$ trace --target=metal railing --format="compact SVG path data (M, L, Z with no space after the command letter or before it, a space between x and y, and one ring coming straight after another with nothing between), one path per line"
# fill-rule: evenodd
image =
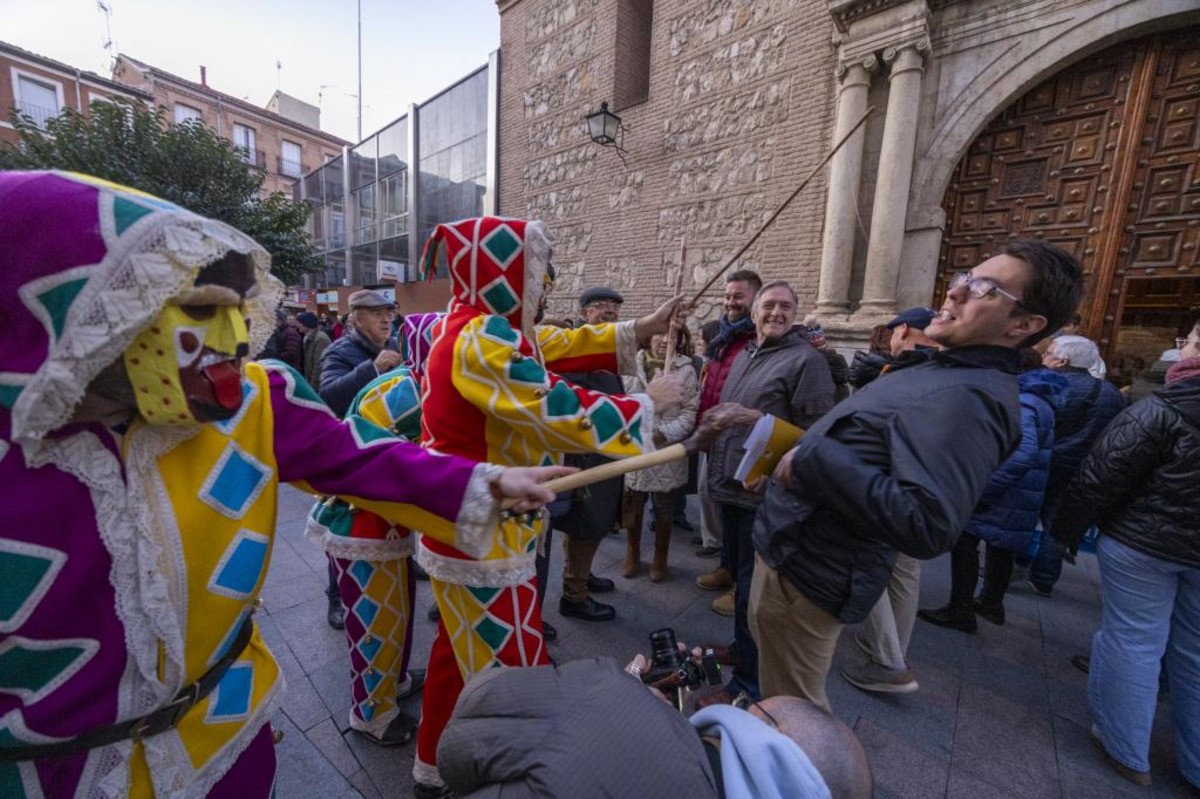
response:
M286 177L299 178L307 171L300 161L285 158L281 156L278 159L278 173Z
M48 120L58 116L60 109L45 107L22 102L17 110L23 116L28 118L40 129L44 129Z

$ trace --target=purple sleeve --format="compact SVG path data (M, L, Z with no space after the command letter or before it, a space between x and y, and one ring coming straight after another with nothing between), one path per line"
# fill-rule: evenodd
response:
M281 482L296 483L319 494L337 495L358 506L366 507L390 520L423 530L429 525L428 514L453 524L459 516L476 463L459 457L437 455L396 438L366 420L356 417L341 423L307 384L289 370L267 367L274 424L274 449Z

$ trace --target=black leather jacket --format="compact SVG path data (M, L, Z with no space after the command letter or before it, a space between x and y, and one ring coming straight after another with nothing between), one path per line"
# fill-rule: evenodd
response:
M1118 414L1094 445L1063 499L1056 521L1056 538L1074 546L1092 523L1098 524L1101 532L1134 549L1165 560L1194 567L1200 566L1200 451L1200 377L1170 384Z

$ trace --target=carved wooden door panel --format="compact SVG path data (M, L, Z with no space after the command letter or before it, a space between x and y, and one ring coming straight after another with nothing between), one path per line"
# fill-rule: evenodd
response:
M1200 239L1200 123L1200 31L1193 27L1180 33L1147 37L1107 49L1049 78L1002 112L976 139L959 165L946 195L947 228L943 240L937 292L940 297L950 274L970 267L998 252L1007 238L1040 237L1073 253L1082 262L1089 286L1082 310L1087 334L1099 340L1103 351L1110 352L1121 315L1125 278L1185 274L1196 267L1196 252Z

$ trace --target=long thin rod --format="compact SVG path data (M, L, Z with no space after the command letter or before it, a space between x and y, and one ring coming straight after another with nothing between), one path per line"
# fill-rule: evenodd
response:
M825 157L804 179L796 190L786 199L752 236L710 279L697 293L690 302L693 306L716 282L758 239L783 211L803 190L841 148L857 131L875 110L873 106L867 108L861 117L845 134Z
M679 310L677 306L670 319L667 337L667 345L664 366L664 373L670 373L676 352L676 344L678 333L678 318ZM687 246L685 237L680 242L679 266L674 286L672 297L679 296L682 290L683 275L686 263Z

